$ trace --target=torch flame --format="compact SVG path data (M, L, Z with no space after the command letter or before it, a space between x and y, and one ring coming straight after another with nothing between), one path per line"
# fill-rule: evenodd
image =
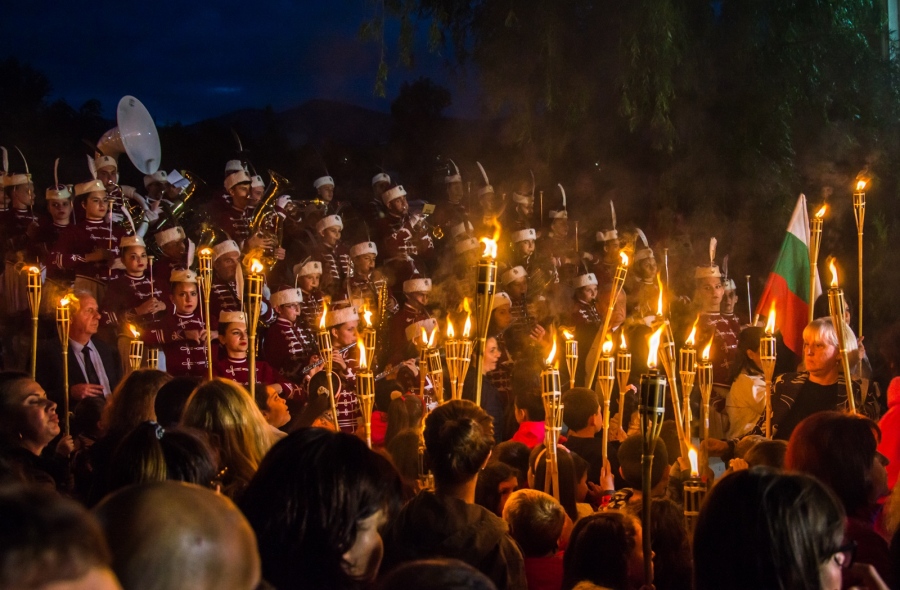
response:
M836 289L839 285L837 269L833 258L830 259L829 266L832 276L832 278L830 286Z
M468 297L465 297L462 304L464 310L467 314L471 315L471 308L470 306Z
M692 347L695 345L695 341L697 326L699 319L699 314L693 324L692 329L688 337L685 342L685 345Z
M250 269L251 273L257 274L261 273L264 269L263 265L261 264L259 260L254 258L252 259Z
M373 312L369 310L366 308L364 308L363 313L364 318L367 326L371 328L372 324L371 318L372 319Z
M660 273L657 273L657 280L659 292L658 300L657 313L658 316L663 316L663 305L664 297L663 286Z
M765 329L766 334L770 336L774 333L776 316L776 312L775 301L773 301L771 305L769 315Z
M487 238L481 238L480 242L484 243L485 247L483 254L483 257L486 258L497 259L497 241Z
M627 254L623 251L620 251L619 253L622 267L627 267L629 263L629 258Z
M857 192L861 192L866 188L867 182L865 179L859 179L856 184L856 188Z
M712 342L713 344L714 335L710 339L706 346L702 351L701 356L704 361L708 361L710 357L710 353Z
M611 352L613 348L613 343L610 334L607 334L607 340L603 343L602 348L602 354L607 357Z
M648 353L648 358L647 363L649 368L654 369L658 366L658 351L663 331L666 325L662 325L653 333L649 340Z
M624 336L624 330L620 335L620 350L625 351L627 351L627 343Z
M129 323L128 327L134 338L136 339L140 336L140 332L136 329L134 325L130 324Z
M368 365L366 355L366 348L362 339L358 338L357 347L360 352L359 367L360 370L364 370L368 368Z
M423 346L427 346L428 342L428 336L426 331L423 326L421 329L421 342Z
M59 306L61 307L65 307L69 306L70 300L68 296L67 296L60 299Z
M455 333L451 319L448 316L447 325L447 338L450 339L455 338Z
M688 456L690 462L691 474L694 478L699 474L698 461L698 453L693 447L689 447Z
M32 274L39 274L41 270L37 267L35 266L31 266L27 268L27 272L28 272Z
M815 215L815 217L821 219L825 214L827 210L827 205L823 204L821 208L819 209Z
M199 255L205 257L211 257L213 252L212 249L208 247L204 247L199 251Z
M563 329L563 334L566 340L570 340L575 336L567 330Z
M471 320L471 314L470 314L468 315L467 316L466 321L464 325L463 336L464 338L468 338L470 335L472 323Z
M319 329L323 331L325 330L326 326L327 303L323 303L323 310L319 324Z
M551 366L554 362L557 350L557 342L555 337L554 337L552 346L549 354L545 361L545 366Z
M437 328L433 329L429 338L428 339L428 345L429 349L434 347L435 337L437 333Z

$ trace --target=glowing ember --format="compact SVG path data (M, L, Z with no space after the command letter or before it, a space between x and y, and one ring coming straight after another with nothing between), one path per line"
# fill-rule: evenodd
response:
M250 269L251 273L257 274L261 273L264 269L263 265L262 265L258 259L252 259Z
M775 328L776 312L776 306L774 300L771 305L769 315L765 329L766 334L770 336L774 333Z
M656 369L658 362L658 351L663 331L665 326L663 325L658 328L652 335L649 340L647 365L651 369Z
M69 305L70 301L69 297L67 296L65 297L64 297L60 300L59 305L61 307L66 307Z
M28 272L32 274L39 274L41 270L37 267L35 266L31 266L27 268L27 272Z
M211 257L213 252L211 248L205 247L199 251L199 255L203 257Z

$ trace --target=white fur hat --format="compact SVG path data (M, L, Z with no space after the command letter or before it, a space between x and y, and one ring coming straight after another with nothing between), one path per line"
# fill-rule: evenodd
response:
M512 196L512 201L517 204L529 204L534 202L534 195L524 195L514 192Z
M45 198L48 200L68 200L73 196L72 187L65 185L59 185L56 187L46 189Z
M468 221L464 221L450 227L450 231L451 237L455 239L465 234L471 234L474 230L473 225Z
M634 257L634 261L637 262L646 259L654 258L654 254L652 249L648 248L644 248L637 251Z
M495 293L493 300L492 307L492 311L498 308L507 305L511 307L512 303L511 299L507 293L502 291Z
M81 183L75 185L75 195L78 196L89 193L101 191L105 193L106 189L101 181L96 179L87 182Z
M331 327L343 324L347 322L359 320L359 316L355 307L351 306L345 308L329 310L326 314L325 319L326 327Z
M734 280L730 278L729 278L724 281L723 280L724 291L728 292L729 291L736 291L736 286Z
M452 159L449 160L453 167L454 173L449 175L445 176L444 181L445 184L449 184L457 182L462 182L462 178L459 170L454 161Z
M173 269L170 274L169 282L174 283L198 283L197 274L189 269Z
M549 219L567 219L568 215L567 210L563 209L558 211L554 210L549 210Z
M117 160L112 157L104 155L100 155L94 158L94 163L95 169L99 170L106 167L111 167L118 171Z
M335 186L334 179L330 176L326 175L318 178L314 181L313 186L317 191L321 186L329 185L333 187Z
M490 185L486 185L478 190L478 196L484 196L488 194L493 194L494 190L492 186Z
M591 285L598 286L598 279L594 273L585 273L587 274L576 275L572 280L572 287L576 289L587 286Z
M297 277L299 277L317 274L322 275L322 264L318 261L311 260L302 265L300 264L295 265L292 270Z
M233 323L240 323L247 324L245 312L240 311L220 311L218 321L220 325L223 325Z
M224 172L227 176L231 173L241 171L245 171L244 165L242 161L237 159L233 160L230 160L226 163Z
M144 176L144 184L145 188L154 183L159 182L163 183L168 182L168 177L167 173L163 170L159 170L151 174Z
M319 234L323 233L325 229L332 227L339 227L342 231L344 226L342 219L339 215L329 215L319 220L316 224L316 229Z
M383 182L391 183L391 179L389 175L383 172L375 175L372 179L372 184L373 186L378 183Z
M435 330L437 326L437 320L433 318L430 318L418 321L411 324L406 327L405 330L406 337L409 342L418 344L421 343L422 331L424 329L427 336L430 337L433 330Z
M251 178L251 188L265 187L265 183L260 175L253 175Z
M460 241L455 244L455 251L458 255L468 251L479 248L480 242L475 238L467 238Z
M298 288L290 287L276 292L271 295L270 300L271 305L276 308L286 304L295 303L300 303L303 301L302 290Z
M613 229L608 231L600 231L596 232L596 242L604 242L618 239L617 229Z
M251 182L249 175L243 170L231 173L227 176L224 181L224 186L226 190L230 190L234 186L238 184Z
M5 181L5 186L14 186L27 184L32 182L32 178L31 174L14 174L7 177Z
M384 204L387 205L392 201L398 198L403 197L407 195L407 193L402 185L398 185L385 191L381 196Z
M516 231L511 234L511 242L516 243L529 240L536 240L536 232L534 228L529 228Z
M403 286L403 293L429 292L432 290L432 282L430 278L415 278L404 281Z
M138 246L146 248L146 245L142 237L138 235L134 235L130 236L124 236L120 239L119 246L120 250L129 247L134 247Z
M182 240L186 237L183 228L178 226L157 232L154 237L157 245L162 246L169 243Z
M214 261L226 254L233 252L240 253L240 249L237 243L233 240L225 240L213 246L213 261Z
M355 257L364 255L368 254L372 254L377 256L378 252L376 244L373 242L368 241L354 245L350 250L350 256L355 258Z
M506 285L521 279L527 278L527 273L523 266L517 266L510 269L504 273L501 277L501 284Z

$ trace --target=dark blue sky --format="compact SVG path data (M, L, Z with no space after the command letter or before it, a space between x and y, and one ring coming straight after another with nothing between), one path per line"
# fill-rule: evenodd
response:
M313 98L333 99L387 111L402 82L426 75L451 89L454 102L448 114L477 116L475 94L470 83L457 83L439 57L428 53L424 45L425 23L421 24L414 70L402 69L392 57L386 98L377 98L372 92L379 47L359 40L357 33L362 22L371 16L373 8L364 0L258 0L254 2L230 0L150 0L49 2L45 0L11 0L0 18L0 56L14 56L44 73L53 85L53 98L63 98L76 108L89 98L100 98L106 115L111 117L121 95L134 94L146 105L158 123L182 122L188 123L242 108L271 106L280 111Z

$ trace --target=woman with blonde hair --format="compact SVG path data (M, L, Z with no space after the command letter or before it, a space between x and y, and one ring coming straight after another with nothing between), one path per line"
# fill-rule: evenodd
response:
M206 431L210 436L210 442L218 452L224 493L233 498L239 496L255 473L262 459L274 442L265 419L249 392L236 382L225 379L217 378L198 387L189 397L182 415L181 426Z

